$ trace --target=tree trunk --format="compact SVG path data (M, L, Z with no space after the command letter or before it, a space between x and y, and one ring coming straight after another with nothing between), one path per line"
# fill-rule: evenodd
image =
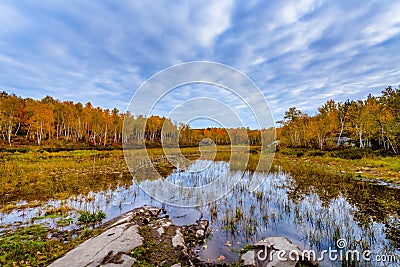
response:
M337 146L340 146L340 143L342 135L344 128L344 122L341 121L341 127L337 143Z
M12 128L11 123L8 128L8 142L11 147L11 140Z

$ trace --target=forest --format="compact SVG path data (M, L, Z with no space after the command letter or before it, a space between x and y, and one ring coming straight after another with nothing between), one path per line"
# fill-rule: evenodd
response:
M398 155L400 148L400 88L393 88L389 86L381 92L381 95L375 97L370 95L364 100L348 100L344 103L331 100L328 101L318 109L318 113L314 116L310 116L293 107L285 112L284 120L278 123L282 125L277 129L277 133L280 146L287 147L317 148L321 150L340 147L355 146L361 148L384 149Z
M119 147L123 144L130 144L136 147L158 147L162 145L174 145L179 140L179 146L197 146L201 140L208 138L218 145L230 144L232 139L233 143L238 144L248 143L252 145L260 145L261 131L243 128L235 129L210 128L200 129L191 129L189 125L181 123L174 123L165 117L153 116L147 118L142 115L134 116L129 113L122 113L116 108L111 110L93 106L90 102L85 104L68 101L60 101L48 96L40 100L36 100L29 98L24 99L15 95L2 92L0 96L0 121L1 147L17 147L33 145L50 147L55 146L69 146L75 144L85 147L101 147L112 146ZM125 128L126 132L122 133Z
M189 125L173 122L165 117L153 116L147 118L141 115L135 117L128 112L123 114L117 109L103 109L99 107L95 107L89 102L85 104L57 100L50 96L37 100L30 98L22 98L3 91L0 95L0 123L1 147L21 147L35 145L39 146L56 147L80 145L77 147L119 147L123 144L129 144L140 147L157 147L163 145L175 145L177 139L180 146L195 146L205 138L210 138L216 145L241 144L260 145L264 131L271 132L275 129L251 130L247 128L229 129L215 128L191 129ZM326 150L335 148L356 146L361 148L384 149L396 154L400 151L400 88L393 88L389 86L378 96L369 95L366 100L348 100L343 103L330 100L320 107L316 115L310 116L294 107L288 109L285 113L284 120L276 122L279 126L276 130L279 147L304 148Z

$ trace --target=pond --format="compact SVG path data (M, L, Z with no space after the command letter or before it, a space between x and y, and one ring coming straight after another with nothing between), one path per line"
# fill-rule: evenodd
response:
M147 205L165 207L173 222L179 225L193 223L199 219L209 219L212 233L204 245L198 248L199 257L206 262L232 263L238 261L238 251L246 244L257 242L264 237L277 236L284 236L303 249L313 249L318 257L323 250L338 249L338 239L346 243L342 251L357 250L361 252L371 249L372 255L400 255L400 190L386 185L375 184L338 174L321 174L309 167L303 173L299 173L299 166L293 169L275 164L269 173L262 172L246 171L238 177L237 171L232 170L229 162L222 160L197 159L181 168L172 168L162 177L155 178L151 171L144 167L138 172L140 187L136 182L103 189L83 195L76 195L64 200L51 199L45 202L20 201L15 209L0 214L0 230L7 231L22 225L39 224L63 230L69 230L79 227L76 223L77 210L94 211L103 210L109 220L136 207ZM167 183L188 187L200 187L216 181L222 177L226 180L232 179L236 182L234 188L217 200L198 207L181 207L165 204L148 195L142 188L158 190ZM340 262L325 257L319 266L340 266ZM263 182L255 191L249 191L247 186L255 180ZM63 208L67 211L64 216L52 216L50 211ZM389 263L362 262L367 266L396 266ZM163 194L164 198L177 196L175 194Z

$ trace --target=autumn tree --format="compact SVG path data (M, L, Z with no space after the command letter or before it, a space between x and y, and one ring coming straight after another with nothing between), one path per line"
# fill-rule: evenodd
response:
M322 150L326 142L328 141L332 142L333 138L335 134L338 130L339 125L338 118L338 110L336 104L334 100L328 100L323 106L318 109L319 113L316 117L316 131L318 142L318 147Z
M291 107L288 111L285 112L284 121L286 127L284 128L286 129L285 134L287 134L291 146L296 147L301 146L300 132L302 127L301 128L302 124L300 120L303 114L302 113L302 112L295 107Z
M380 102L382 106L382 120L379 121L379 125L381 129L381 133L383 144L386 148L390 148L393 152L397 154L399 150L400 142L400 88L394 89L390 86L383 91L382 90L382 95L380 98Z
M345 126L348 121L349 117L348 109L350 105L350 103L348 100L344 103L340 102L337 103L337 113L339 124L339 128L340 128L338 137L337 142L337 146L340 146L342 143L342 136L345 129Z
M31 99L28 99L26 108L29 115L30 115L27 121L29 128L27 135L28 135L37 140L37 143L39 146L44 138L50 138L54 132L54 114L52 106L48 104L40 102L35 101Z
M23 101L15 95L9 95L4 92L0 96L0 124L2 135L6 138L9 145L11 145L11 141L12 137L17 135L20 129L23 115Z

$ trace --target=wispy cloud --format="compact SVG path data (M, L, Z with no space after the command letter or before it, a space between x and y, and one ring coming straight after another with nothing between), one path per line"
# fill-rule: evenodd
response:
M400 40L400 4L395 1L378 1L362 2L342 0L338 1L305 0L299 1L211 1L207 3L200 1L39 1L3 1L0 5L0 85L2 89L27 97L41 98L48 94L63 100L69 99L84 102L90 101L94 104L109 108L116 106L121 110L125 110L131 97L140 84L156 72L173 64L196 60L216 61L233 66L253 79L263 92L271 107L276 118L280 119L287 108L294 106L312 114L324 101L332 98L341 101L351 98L363 98L370 93L377 94L384 86L400 84L400 55L398 51ZM176 94L174 98L164 103L173 106L181 99ZM202 97L202 90L192 90L190 97ZM227 97L222 93L215 98Z

